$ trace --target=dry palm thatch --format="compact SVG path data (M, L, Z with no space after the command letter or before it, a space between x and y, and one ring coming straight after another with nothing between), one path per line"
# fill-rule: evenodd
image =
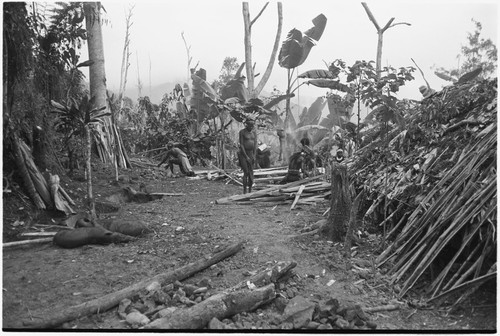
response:
M450 298L455 304L461 302L484 282L497 275L493 267L496 263L496 155L497 137L496 114L496 79L450 86L422 102L416 109L408 111L406 128L395 128L386 134L386 142L379 140L360 149L358 159L349 166L354 173L354 184L363 185L374 201L364 216L376 223L392 225L386 236L391 242L378 258L378 264L387 266L393 282L402 282L401 297L414 289L417 282L434 269L436 273L426 288L429 300L439 304ZM385 203L388 210L384 217ZM461 294L457 301L455 294Z

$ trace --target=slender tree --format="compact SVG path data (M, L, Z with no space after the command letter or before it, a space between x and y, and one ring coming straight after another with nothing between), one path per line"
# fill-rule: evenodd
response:
M119 92L118 97L120 104L120 112L123 108L124 104L123 98L125 93L127 80L128 71L130 64L129 60L131 55L130 50L130 29L133 23L131 20L132 18L132 13L135 6L130 7L127 15L126 16L126 28L124 45L122 57L121 73L120 80Z
M376 66L376 70L380 77L381 67L382 52L383 40L383 35L386 30L390 28L395 26L404 24L410 26L411 24L404 22L396 23L392 24L395 18L393 17L387 22L385 26L381 28L377 22L375 18L371 12L368 6L365 2L362 2L362 6L363 6L369 18L372 22L377 30L378 38L377 49Z
M282 11L282 2L277 2L278 20L278 25L275 40L269 62L265 72L257 86L254 85L254 66L252 62L251 30L253 25L262 14L267 7L269 2L266 3L255 18L251 21L248 1L242 3L243 9L244 28L245 60L248 88L250 98L257 98L269 79L276 59L281 35L283 18Z

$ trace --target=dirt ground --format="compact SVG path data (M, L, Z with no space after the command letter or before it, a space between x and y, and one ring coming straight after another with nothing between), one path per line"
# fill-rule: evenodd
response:
M248 273L277 261L296 261L295 276L279 290L289 299L295 296L320 299L335 298L342 304L359 304L364 308L400 303L401 309L367 314L377 325L377 330L400 330L407 331L430 330L489 330L496 331L496 301L489 291L482 290L465 306L452 314L436 309L416 309L406 301L397 301L396 288L391 287L384 275L378 272L365 279L353 270L346 272L344 261L340 254L341 246L318 236L295 237L303 227L319 221L329 205L325 202L313 206L300 205L290 211L290 205L266 206L261 205L215 204L216 199L241 193L242 187L225 181L191 180L181 177L167 177L164 170L135 168L131 171L123 171L132 179L130 183L115 184L112 170L98 168L93 175L94 194L97 200L103 200L128 184L138 191L141 185L149 192L183 193L183 196L171 196L145 203L121 203L118 212L99 213L99 221L135 220L143 223L154 231L132 242L105 246L91 245L73 249L63 249L49 243L20 248L3 249L3 285L2 289L3 328L24 328L23 321L34 321L73 306L116 291L160 273L166 272L196 261L202 256L210 255L224 246L244 241L244 248L233 256L183 281L187 284L194 284L203 279L209 279L213 293L230 287L248 278ZM4 194L3 231L4 242L12 240L16 233L33 230L29 227L35 223L51 224L46 215L32 212L28 217L29 202L20 202L19 196ZM65 323L61 328L78 329L128 329L132 328L117 314L117 307L105 312ZM280 323L276 305L271 303L243 316L240 329L282 329L290 327ZM77 208L83 211L82 200L86 187L82 177L61 177L63 187L77 203ZM373 235L365 235L360 245L355 248L354 260L371 261L376 244Z

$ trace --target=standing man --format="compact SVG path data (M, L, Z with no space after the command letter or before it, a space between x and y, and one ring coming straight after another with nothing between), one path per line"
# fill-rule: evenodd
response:
M179 166L182 173L187 176L195 176L186 154L180 149L174 146L173 142L169 142L167 145L168 150L164 158L158 165L159 168L163 163L167 162L167 170L169 167L173 176L174 173L174 164Z
M240 166L243 171L243 193L246 194L247 192L247 186L250 193L252 188L254 178L253 173L253 169L255 162L256 158L257 146L257 134L255 130L255 121L249 118L244 121L245 128L239 131L239 145L240 149L238 153L238 157Z

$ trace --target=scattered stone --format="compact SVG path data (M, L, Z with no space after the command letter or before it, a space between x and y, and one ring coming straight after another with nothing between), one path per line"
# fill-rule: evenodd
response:
M345 312L347 313L344 314L344 318L348 321L350 322L354 320L357 316L356 310L353 310L351 309Z
M186 296L191 296L198 288L199 287L189 284L185 284L183 288L184 291Z
M236 323L237 322L241 321L241 316L240 314L236 314L232 316L232 321Z
M363 321L368 321L369 319L359 304L356 304L355 306L357 317Z
M163 289L165 292L169 292L174 290L174 284L170 283L166 285Z
M161 289L161 286L159 282L155 281L151 283L151 284L146 287L146 289L148 292L152 292L157 291Z
M279 313L283 313L287 304L288 304L288 300L285 298L281 296L279 296L274 300L274 304Z
M146 316L137 311L134 311L132 312L126 316L126 322L131 325L134 326L143 326L149 323L151 321Z
M361 320L357 315L353 321L355 326L359 326L357 327L365 325L365 322L362 320Z
M349 327L349 322L343 319L343 318L339 318L335 321L335 325L341 329L348 329Z
M284 314L285 316L285 320L293 323L293 327L297 329L308 325L312 318L316 305L308 300L301 296L297 296L290 301L285 308Z
M194 300L195 303L199 303L203 300L201 296L197 296Z
M332 325L328 323L324 324L322 324L316 329L321 330L326 330L333 329Z
M209 323L208 328L209 329L226 329L226 325L219 320L215 317L214 318L213 317Z
M204 278L201 280L197 283L196 282L196 286L201 287L199 288L204 287L210 288L212 287L211 284L211 280L208 278Z
M182 287L184 286L180 281L177 280L173 283L174 287L175 287L180 288L178 287Z
M286 296L290 299L293 299L294 297L295 296L293 291L289 288L284 292L286 292Z
M143 303L139 301L135 302L131 305L131 310L133 309L140 312L140 313L144 313L150 309Z
M130 299L124 299L119 303L118 312L119 316L123 318L124 320L126 317L127 309L131 304L132 303Z
M197 288L196 290L194 290L193 294L199 294L207 292L208 288L209 287L201 287Z
M316 329L322 324L314 321L312 321L305 327L308 329Z
M371 329L375 329L377 328L377 324L374 322L370 321L366 321L366 326Z
M174 312L174 311L178 309L175 307L168 307L164 309L163 309L158 312L158 316L160 317L164 317L169 315Z

